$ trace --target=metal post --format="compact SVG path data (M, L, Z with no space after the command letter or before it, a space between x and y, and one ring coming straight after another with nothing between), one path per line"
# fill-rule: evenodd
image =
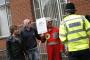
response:
M58 8L59 14L60 22L61 24L62 16L62 11L61 4L60 0L57 0Z
M36 14L35 7L35 3L34 2L36 1L33 0L33 4L34 10L35 20L36 18Z

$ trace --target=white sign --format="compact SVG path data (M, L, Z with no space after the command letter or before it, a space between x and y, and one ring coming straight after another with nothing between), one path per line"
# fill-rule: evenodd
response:
M36 23L38 34L42 34L47 32L47 27L45 18L39 18L41 19L37 19L36 22Z

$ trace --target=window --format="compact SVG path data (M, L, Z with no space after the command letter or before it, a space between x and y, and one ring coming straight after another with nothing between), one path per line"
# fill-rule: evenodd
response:
M9 30L10 20L9 22L10 17L9 19L10 16L9 11L9 5L7 1L9 0L0 0L0 38L9 36L10 35Z
M64 11L64 7L67 1L68 0L33 0L34 10L36 19L44 17L50 17L55 20L53 23L54 25L59 26L60 22L61 21L63 16L65 15Z

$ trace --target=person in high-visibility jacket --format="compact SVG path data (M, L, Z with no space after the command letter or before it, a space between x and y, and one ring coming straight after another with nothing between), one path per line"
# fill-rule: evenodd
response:
M48 56L48 60L62 60L61 52L65 51L64 50L64 45L62 44L60 39L59 38L59 28L55 27L54 28L52 24L52 20L53 19L49 18L46 20L47 24L47 30L49 30L45 33L44 34L42 37L43 37L42 42L44 43L46 40L47 50Z
M90 56L89 45L90 29L90 24L86 18L82 15L79 15L75 14L76 8L75 10L75 5L72 3L67 3L65 9L66 12L69 13L66 17L65 16L60 25L60 27L59 32L60 30L59 34L61 34L59 36L61 40L64 44L67 44L65 45L69 48L67 48L69 53L68 54L69 60L90 60Z

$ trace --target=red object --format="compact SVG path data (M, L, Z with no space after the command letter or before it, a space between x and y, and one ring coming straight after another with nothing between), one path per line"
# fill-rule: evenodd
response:
M47 41L47 50L48 56L48 60L62 60L61 53L61 51L65 50L64 49L64 45L62 44L60 39L59 38L59 29L55 27L51 28L51 30L49 32L45 33L45 34ZM59 44L55 44L49 45L49 43L52 43L50 42L54 42ZM57 33L58 33L58 34L57 35Z
M49 32L45 33L46 39L49 39L47 41L48 44L49 42L61 42L58 35L59 35L59 29L55 27L52 27L51 30ZM56 37L58 37L58 38L55 38L54 35L55 35L55 33L58 33L58 35Z
M59 49L59 45L48 45L47 47L48 59L49 60L62 60L61 54Z

